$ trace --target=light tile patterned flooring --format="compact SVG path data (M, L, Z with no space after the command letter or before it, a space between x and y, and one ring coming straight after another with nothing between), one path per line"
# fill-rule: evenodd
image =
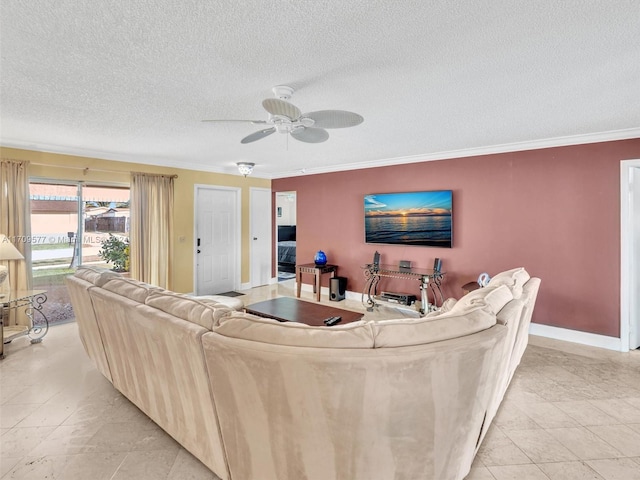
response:
M41 345L30 345L25 337L6 346L7 357L0 362L0 478L31 480L135 480L217 480L216 476L180 446L121 395L99 374L85 354L78 337L76 323L53 327ZM531 336L529 346L494 422L477 456L468 480L640 480L640 351L624 354ZM243 299L247 304L282 295L293 296L293 281L251 290ZM324 295L323 303L354 310L363 310L358 301L329 302ZM386 308L369 316L393 316ZM312 299L311 292L303 292L303 298Z

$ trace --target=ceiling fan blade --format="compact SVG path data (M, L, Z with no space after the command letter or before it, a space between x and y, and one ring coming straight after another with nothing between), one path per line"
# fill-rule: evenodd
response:
M291 119L291 120L295 120L299 118L301 114L301 112L299 108L292 104L283 100L270 98L263 100L262 104L266 111L273 115L285 116Z
M266 124L267 122L263 120L250 120L230 119L204 119L206 120L202 120L202 122L238 122L256 124Z
M363 117L353 112L338 110L324 110L304 114L302 118L309 118L315 121L313 126L319 128L326 128L330 129L335 128L344 128L356 126L363 122Z
M241 141L242 144L245 144L253 142L272 134L276 131L276 127L269 127L271 128L264 129L253 133L243 138Z
M291 131L291 136L300 141L307 143L320 143L325 141L329 138L329 134L326 130L319 128L310 127L306 127Z

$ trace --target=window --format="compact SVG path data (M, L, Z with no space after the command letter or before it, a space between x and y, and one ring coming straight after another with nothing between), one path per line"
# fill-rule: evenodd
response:
M100 255L102 243L112 235L128 243L129 227L129 187L90 185L74 182L31 181L30 185L30 199L31 213L33 288L47 291L46 313L50 324L60 323L73 320L74 316L64 281L65 276L73 273L78 266L84 264L92 264L110 267Z

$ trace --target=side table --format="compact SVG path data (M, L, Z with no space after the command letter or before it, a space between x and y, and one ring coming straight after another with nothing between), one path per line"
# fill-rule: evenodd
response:
M0 333L2 337L2 341L0 344L0 359L4 358L4 344L9 343L14 339L25 335L29 336L32 343L40 343L48 331L49 326L47 318L42 310L44 304L47 300L46 291L42 290L24 290L22 291L12 292L6 297L0 298ZM30 321L30 326L19 325L11 326L7 325L11 309L16 311L23 308ZM34 312L38 313L37 317Z
M480 288L480 286L477 281L473 281L465 284L461 287L463 291L464 296L465 295L479 288Z
M324 265L317 265L313 263L308 264L304 264L296 265L296 273L297 291L296 296L299 298L301 294L302 274L304 273L313 274L315 277L313 286L313 290L316 295L316 301L320 302L321 294L321 278L322 274L330 273L332 278L337 275L337 266L328 264Z

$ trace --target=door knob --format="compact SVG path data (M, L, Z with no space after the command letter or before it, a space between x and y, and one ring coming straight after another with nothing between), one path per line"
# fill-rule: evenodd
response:
M253 240L257 240L258 238L257 237L253 237Z

